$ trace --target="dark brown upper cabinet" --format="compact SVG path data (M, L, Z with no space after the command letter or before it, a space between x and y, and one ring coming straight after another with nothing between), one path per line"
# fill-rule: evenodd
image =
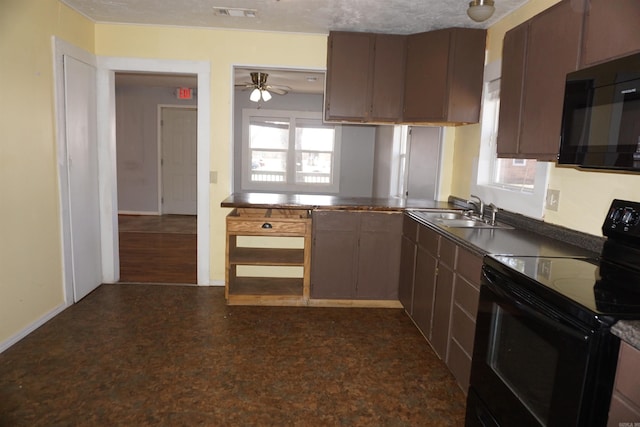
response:
M545 161L554 161L557 157L560 136L566 74L577 69L580 57L580 47L584 9L578 6L575 0L564 0L507 32L504 42L502 66L499 125L497 143L499 157L530 158Z
M478 123L479 117L482 91L486 37L486 31L480 29L450 28L441 30L409 35L407 41L407 51L405 77L403 122L408 123L424 123L457 124Z
M369 117L371 98L373 56L375 39L372 34L366 33L331 32L328 41L328 51L325 102L325 120L364 121Z
M479 119L486 38L486 30L453 28L408 36L385 34L341 32L331 32L328 41L327 80L325 96L325 120L332 121L375 123L427 123L450 124L477 123Z
M330 32L328 44L327 77L325 100L325 120L332 121L372 122L397 122L401 119L404 70L404 61L406 37L401 35L345 32Z
M640 0L589 0L587 5L582 49L582 65L587 66L640 51Z
M375 34L375 46L371 111L371 119L375 122L400 122L402 117L406 45L406 35Z

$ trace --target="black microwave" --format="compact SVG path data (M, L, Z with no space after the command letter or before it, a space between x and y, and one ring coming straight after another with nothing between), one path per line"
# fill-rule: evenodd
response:
M640 172L640 53L569 73L566 79L560 147L558 158L558 164L575 165L587 168L614 169Z

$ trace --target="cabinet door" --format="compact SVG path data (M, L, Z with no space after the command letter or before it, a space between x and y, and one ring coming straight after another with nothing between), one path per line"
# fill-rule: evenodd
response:
M486 30L466 28L452 28L449 64L448 89L445 121L464 124L469 123L478 123L480 118L480 110L483 86L484 66L486 47Z
M435 288L435 284L437 261L438 260L420 246L417 250L414 288L413 307L413 320L427 339L431 340L431 326Z
M397 122L401 120L402 116L405 65L406 35L376 34L375 39L375 46L372 95L371 120L381 122Z
M431 344L437 354L441 359L446 360L449 337L449 331L451 312L451 306L454 284L454 271L440 261L437 268L437 275L434 304L433 315L431 339Z
M566 74L577 69L578 65L583 16L584 12L574 5L580 2L564 0L536 16L530 21L523 96L522 130L519 147L520 157L552 161L557 158L560 136Z
M524 75L525 69L525 60L529 23L525 22L507 32L504 36L501 78L500 85L500 102L499 121L497 139L497 152L499 157L517 157L519 144L521 120Z
M350 32L331 32L328 41L327 74L325 100L325 120L342 120L363 121L368 118L371 101L371 71L373 67L373 58L375 38L374 34Z
M416 243L403 235L401 243L401 253L399 279L398 292L398 298L408 314L411 316L413 315L413 307L412 303L413 299L415 266L416 258Z
M330 211L313 211L313 244L311 260L311 297L323 299L353 299L355 295L358 231L358 215L350 212Z
M398 285L402 223L403 214L399 213L356 213L360 218L360 223L358 249L358 275L356 289L356 295L358 299L396 300L398 296Z
M640 31L638 26L640 22L640 0L589 0L587 8L583 40L583 54L582 63L586 66L600 62L640 51Z
M442 120L445 115L445 106L447 101L448 85L448 73L450 40L451 34L450 30L439 30L410 35L407 40L407 52L405 77L403 121L408 122L418 122L426 120Z

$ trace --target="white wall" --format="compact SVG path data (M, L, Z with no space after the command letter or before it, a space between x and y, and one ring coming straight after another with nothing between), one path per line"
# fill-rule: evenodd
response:
M116 90L116 141L118 196L118 212L157 214L159 206L158 171L159 162L158 145L158 105L196 105L197 101L195 97L191 100L178 100L175 95L175 88L144 86L125 86L117 85Z
M373 197L387 197L394 196L395 189L392 182L397 184L397 177L393 176L397 171L393 164L396 159L396 153L394 153L394 126L378 126L376 132L376 138L374 158L374 172L372 193Z

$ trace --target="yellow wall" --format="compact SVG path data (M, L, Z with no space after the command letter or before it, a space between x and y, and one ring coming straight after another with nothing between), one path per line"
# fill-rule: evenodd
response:
M3 101L0 105L0 341L6 340L63 303L61 239L56 155L52 45L51 36L55 35L89 51L93 51L94 39L94 25L56 0L1 0L0 5L0 89Z
M231 164L232 126L233 65L250 65L326 69L326 35L294 34L221 30L98 24L96 28L96 55L105 56L207 61L211 63L211 170L218 173L218 182L211 185L210 193L211 205L211 242L210 281L224 280L225 217L229 210L220 208L220 202L229 195L232 176Z
M583 171L571 168L557 167L553 164L550 171L549 188L560 190L559 207L557 212L545 210L545 221L595 235L601 235L601 226L612 199L616 198L640 201L640 175ZM473 164L478 155L480 143L480 124L456 128L455 149L454 161L449 172L452 176L451 194L463 197L469 196L472 179ZM529 2L491 27L488 32L488 42L487 63L500 59L502 53L502 42L505 32L558 2L560 0L536 0Z

